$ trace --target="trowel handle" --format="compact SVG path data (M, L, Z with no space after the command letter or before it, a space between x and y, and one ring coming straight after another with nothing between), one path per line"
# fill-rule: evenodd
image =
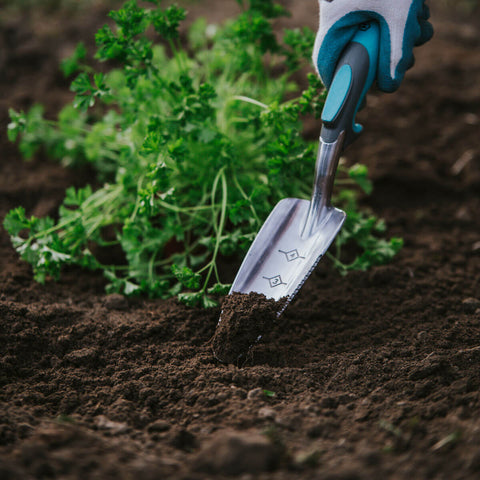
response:
M354 37L344 50L337 65L333 81L329 90L322 114L323 127L321 133L321 139L326 143L334 143L343 131L345 132L344 148L354 141L363 129L361 125L355 123L355 117L365 100L366 95L376 77L379 51L379 27L376 21L362 24Z

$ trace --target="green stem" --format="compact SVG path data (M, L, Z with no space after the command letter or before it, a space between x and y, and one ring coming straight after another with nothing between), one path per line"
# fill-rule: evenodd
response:
M232 99L237 100L238 100L258 106L264 109L268 109L269 108L268 105L256 100L249 97L239 95L232 97Z
M134 210L131 215L130 220L133 222L135 219L139 209L140 203L140 198L138 194L142 186L145 176L142 175L139 180L137 184L137 192Z
M249 201L250 205L250 209L254 217L258 224L262 223L250 199L244 190L239 182L236 174L234 172L233 176L233 180L235 185L245 200Z
M174 57L178 67L180 73L184 72L186 69L183 63L181 56L181 50L177 48L174 41L170 38L168 41L170 47L172 51L173 57Z
M212 273L216 267L216 262L221 242L222 235L225 225L226 220L227 200L228 191L226 178L225 175L225 166L219 172L215 178L212 190L212 206L216 236L216 240L213 254L202 291L205 292L211 277ZM222 186L222 200L219 224L216 224L216 214L214 206L215 202L215 198L218 182L221 180Z

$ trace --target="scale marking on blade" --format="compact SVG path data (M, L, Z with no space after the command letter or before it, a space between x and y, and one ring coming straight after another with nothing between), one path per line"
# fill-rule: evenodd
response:
M287 283L283 282L283 281L280 275L275 275L277 276L269 277L263 276L262 278L266 279L269 283L271 288L273 288L277 287L281 285L287 285Z
M301 259L305 259L305 257L300 255L297 249L292 250L288 251L278 250L278 251L286 256L287 261L290 262Z
M291 223L296 217L299 209L301 209L304 201L297 199L284 199L278 203L265 222L251 246L238 272L231 289L231 292L240 292L247 293L253 291L262 292L266 294L261 288L259 280L263 283L263 276L267 276L267 280L279 272L272 271L272 258L276 252L278 256L278 247L272 250L271 246L278 244L285 231L291 228ZM288 285L282 280L281 284ZM288 253L291 251L286 249L284 251Z

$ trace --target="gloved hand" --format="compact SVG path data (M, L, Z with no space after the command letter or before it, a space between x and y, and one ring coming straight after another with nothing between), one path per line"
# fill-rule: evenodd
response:
M360 24L370 20L376 20L380 26L380 45L379 62L377 74L377 84L380 89L386 92L391 92L397 89L402 81L405 73L414 64L413 47L423 44L433 36L433 26L427 21L430 15L424 0L319 0L320 8L320 25L315 44L313 57L314 63L326 88L330 86L340 54L356 33Z

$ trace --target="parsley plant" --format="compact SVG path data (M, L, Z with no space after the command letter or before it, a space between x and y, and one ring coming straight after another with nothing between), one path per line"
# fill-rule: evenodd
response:
M213 296L229 291L219 275L219 263L224 256L243 255L275 203L286 196L309 198L313 178L316 145L301 138L303 114L320 115L324 100L324 89L315 75L308 74L309 87L301 93L291 75L309 61L314 35L310 30L285 30L282 39L276 39L271 20L288 12L271 0L237 0L244 12L221 27L199 19L190 28L187 39L180 39L179 26L186 16L185 10L175 5L160 8L160 0L150 0L151 8L140 7L136 0L128 0L121 9L109 13L113 24L102 27L96 35L96 60L108 63L107 73L100 73L88 64L86 48L80 44L71 58L61 63L65 75L77 74L71 85L76 98L60 112L57 121L44 120L41 106L35 106L27 113L12 111L8 134L11 141L19 140L20 152L28 159L41 147L66 166L88 164L96 171L101 187L69 188L56 219L28 217L22 206L11 211L3 222L19 255L33 266L35 280L58 279L65 264L101 270L108 280L107 291L164 298L176 295L188 305L214 306ZM344 271L387 261L399 250L399 239L384 240L373 234L384 227L375 218L357 210L357 189L344 188L338 200L350 216L337 244L338 249L353 238L364 251L351 265L342 264L339 250L334 262ZM370 191L365 166L344 169L343 179ZM121 251L123 256L112 265L102 264L94 250L100 246Z

